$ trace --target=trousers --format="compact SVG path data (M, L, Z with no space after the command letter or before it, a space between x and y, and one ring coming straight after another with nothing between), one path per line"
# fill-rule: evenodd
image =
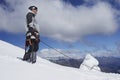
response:
M25 52L23 59L24 60L29 60L29 59L34 61L35 63L36 61L36 52L38 51L39 47L39 43L38 43L33 40L31 41L32 45L29 45L28 48L29 48L27 52Z

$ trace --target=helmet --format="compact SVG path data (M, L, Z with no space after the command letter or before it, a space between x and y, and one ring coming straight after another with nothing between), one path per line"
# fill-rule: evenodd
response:
M39 9L35 6L31 6L27 9L32 10L36 10Z

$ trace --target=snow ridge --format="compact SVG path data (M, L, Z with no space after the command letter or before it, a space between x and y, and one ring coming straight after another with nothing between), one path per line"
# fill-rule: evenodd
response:
M98 67L99 63L98 60L91 55L89 54L87 54L83 62L80 67L81 70L85 70L90 71L90 70L95 71L101 71L99 65Z
M88 71L84 71L80 69L66 67L62 66L52 63L51 62L46 60L39 57L37 57L37 62L35 64L31 64L27 62L19 60L18 57L22 58L24 54L24 50L18 47L8 43L0 40L0 80L120 80L120 75L118 74L108 73L98 72Z

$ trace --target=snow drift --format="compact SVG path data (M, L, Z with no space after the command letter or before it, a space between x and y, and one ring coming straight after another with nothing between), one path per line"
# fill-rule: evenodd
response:
M38 56L36 64L32 64L27 62L21 61L18 57L22 58L24 54L24 50L20 48L6 42L0 40L0 80L120 80L120 75L118 74L106 73L100 72L84 71L79 69L66 67L55 64L48 61L39 57Z
M98 60L91 55L89 54L87 54L83 62L80 67L81 70L84 70L91 71L89 70L94 71L100 71L100 67L98 66L99 64Z

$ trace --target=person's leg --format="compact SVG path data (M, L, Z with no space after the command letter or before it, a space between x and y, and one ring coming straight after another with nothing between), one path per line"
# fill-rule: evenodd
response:
M32 48L32 49L30 57L30 62L35 63L36 61L36 54L34 50L35 50L35 44L33 40L31 48Z
M29 59L30 55L30 54L26 52L23 58L23 60L27 61Z
M29 50L26 52L25 53L24 58L23 56L23 60L27 60L26 61L30 59L30 57L32 50L32 46L29 46Z
M39 44L35 42L34 48L34 52L37 52L39 48Z
M32 56L32 63L35 63L37 58L36 52L38 51L38 45L35 41L34 43L34 46Z
M36 52L32 52L31 55L31 62L34 63L36 62Z

